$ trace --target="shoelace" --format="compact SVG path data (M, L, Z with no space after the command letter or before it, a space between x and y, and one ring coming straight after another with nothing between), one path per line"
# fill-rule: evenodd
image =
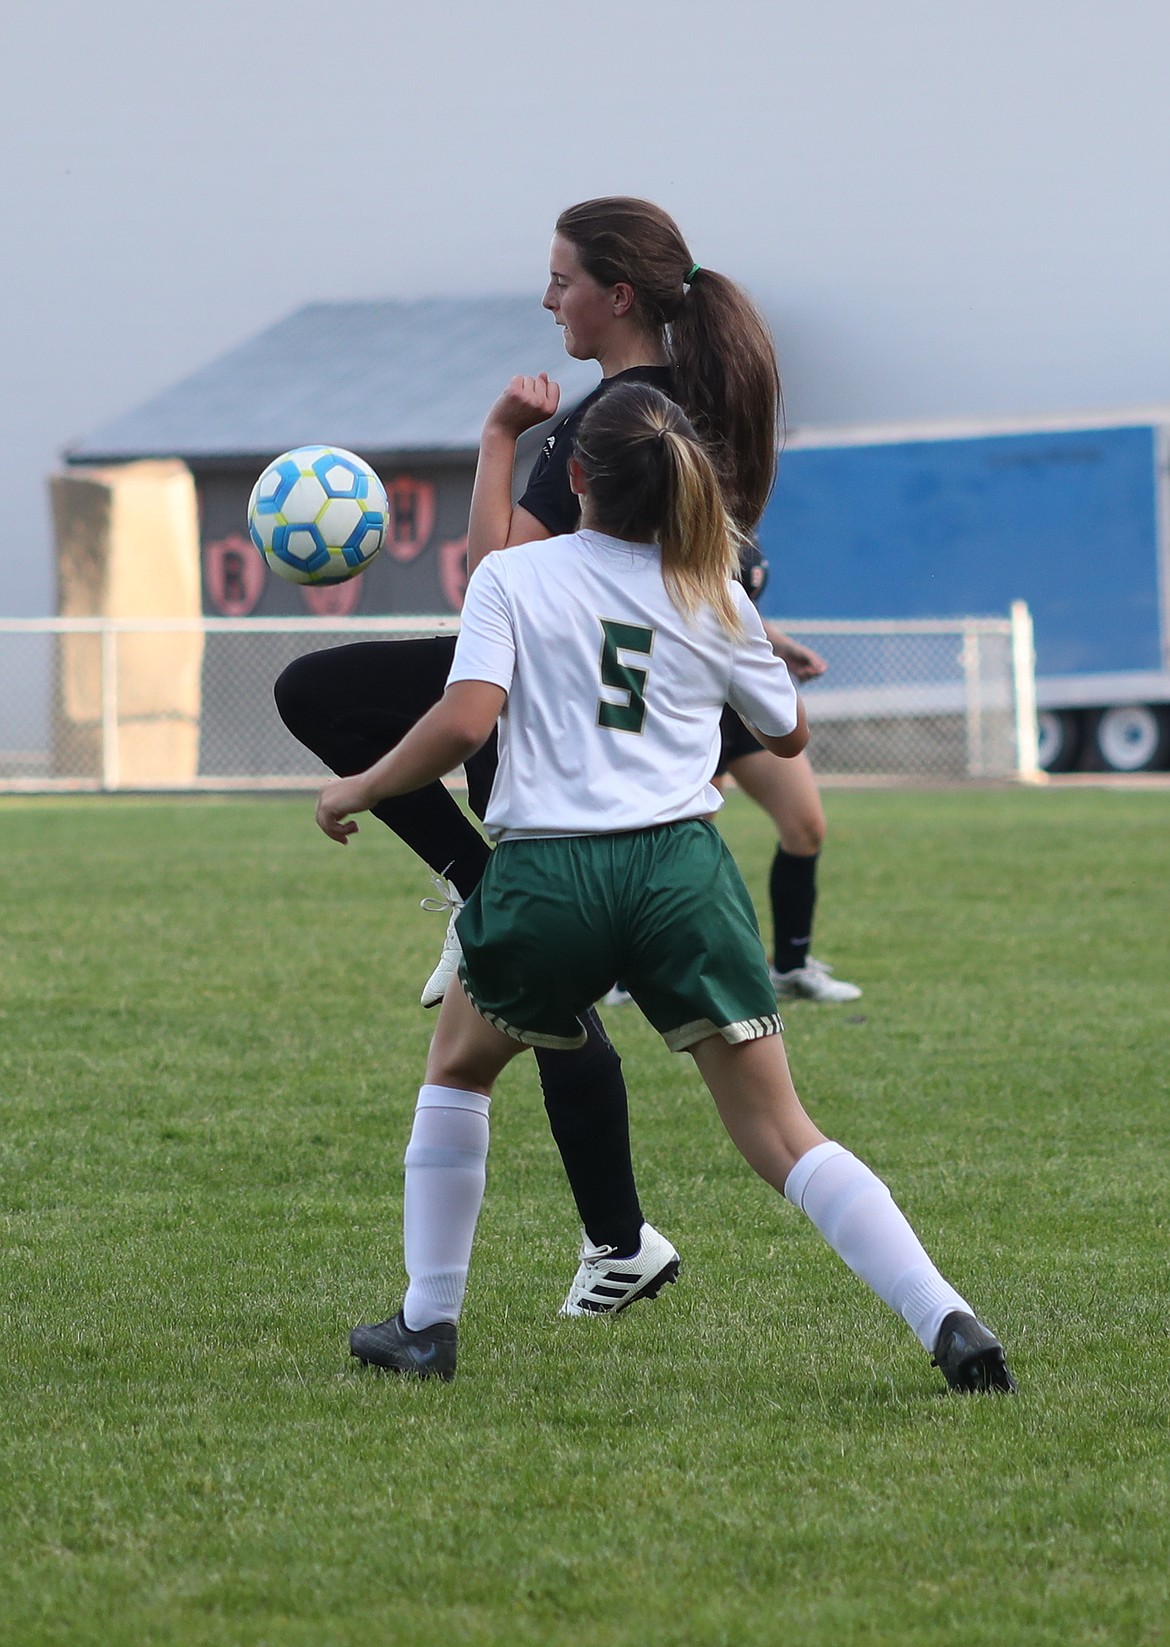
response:
M464 901L451 882L446 879L444 875L434 874L431 879L438 893L438 897L427 896L420 900L420 908L428 912L440 912L456 913L464 907Z

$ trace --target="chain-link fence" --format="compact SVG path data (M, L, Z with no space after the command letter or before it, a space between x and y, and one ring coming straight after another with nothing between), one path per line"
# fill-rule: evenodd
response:
M271 683L289 661L303 653L362 639L450 633L459 625L456 617L386 617L359 619L243 619L149 620L78 618L0 620L0 792L313 788L325 774L319 762L287 733L274 708ZM1016 607L1010 619L970 619L945 622L793 622L789 631L827 659L828 673L803 688L813 733L813 758L821 774L944 779L1035 775L1036 745L1031 626L1025 607Z
M946 778L1035 777L1037 770L1034 658L1031 620L1025 606L1019 602L1008 619L969 619L949 621L809 622L793 624L791 633L826 658L827 674L802 686L812 734L811 752L817 769L825 775L869 775L896 778Z

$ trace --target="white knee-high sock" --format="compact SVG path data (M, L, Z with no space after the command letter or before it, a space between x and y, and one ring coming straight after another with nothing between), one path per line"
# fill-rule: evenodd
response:
M490 1099L478 1093L426 1084L420 1089L411 1136L405 1155L404 1255L409 1284L402 1308L406 1327L416 1331L439 1322L458 1322L465 1291L472 1244L484 1193L488 1147Z
M970 1313L970 1306L939 1273L884 1183L864 1163L833 1141L816 1146L799 1160L785 1181L784 1196L804 1211L840 1258L906 1321L927 1351L933 1351L943 1319L955 1309Z

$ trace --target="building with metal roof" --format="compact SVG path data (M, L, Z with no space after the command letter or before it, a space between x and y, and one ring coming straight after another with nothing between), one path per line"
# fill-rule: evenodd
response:
M567 357L553 319L531 297L313 302L141 405L91 431L62 454L71 471L179 458L194 477L198 506L203 612L214 615L437 613L459 609L465 577L463 551L476 455L484 416L511 376L546 371L562 385L562 412L576 404L598 382L598 366ZM385 550L361 577L326 589L305 589L272 577L247 539L246 512L252 481L274 455L318 442L356 451L374 466L387 488L392 516ZM542 438L534 430L519 447L518 479L526 475Z
M64 453L67 463L94 465L153 457L180 457L193 466L230 463L253 465L300 444L330 443L371 456L459 460L476 451L485 413L511 376L546 371L561 383L566 405L572 406L598 382L597 365L567 357L551 317L529 296L470 299L439 298L310 304L136 408L92 431Z
M553 320L531 297L311 303L141 405L93 430L64 453L65 470L52 479L59 611L64 615L149 619L443 615L459 611L466 583L466 530L480 434L485 414L512 376L547 371L562 385L562 411L572 409L598 382L598 366L568 358ZM244 736L249 770L286 770L297 752L271 705L271 683L289 656L313 644L302 635L192 633L123 636L119 645L112 699L95 673L92 636L72 633L59 640L52 713L54 770L98 774L113 748L122 781L147 784L193 782L201 772L236 772ZM248 536L247 511L253 481L276 455L315 443L342 447L366 457L385 484L391 514L384 549L361 575L333 586L301 587L274 576ZM533 429L520 443L516 485L521 490L545 431Z

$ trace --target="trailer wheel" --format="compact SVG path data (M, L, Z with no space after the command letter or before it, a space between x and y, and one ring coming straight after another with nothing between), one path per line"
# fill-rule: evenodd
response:
M1083 736L1082 717L1075 711L1050 711L1040 711L1037 717L1038 735L1038 764L1044 772L1068 772L1075 767L1081 751Z
M1161 706L1131 705L1103 710L1097 720L1093 734L1096 753L1106 770L1132 773L1164 768L1170 753L1170 720Z

